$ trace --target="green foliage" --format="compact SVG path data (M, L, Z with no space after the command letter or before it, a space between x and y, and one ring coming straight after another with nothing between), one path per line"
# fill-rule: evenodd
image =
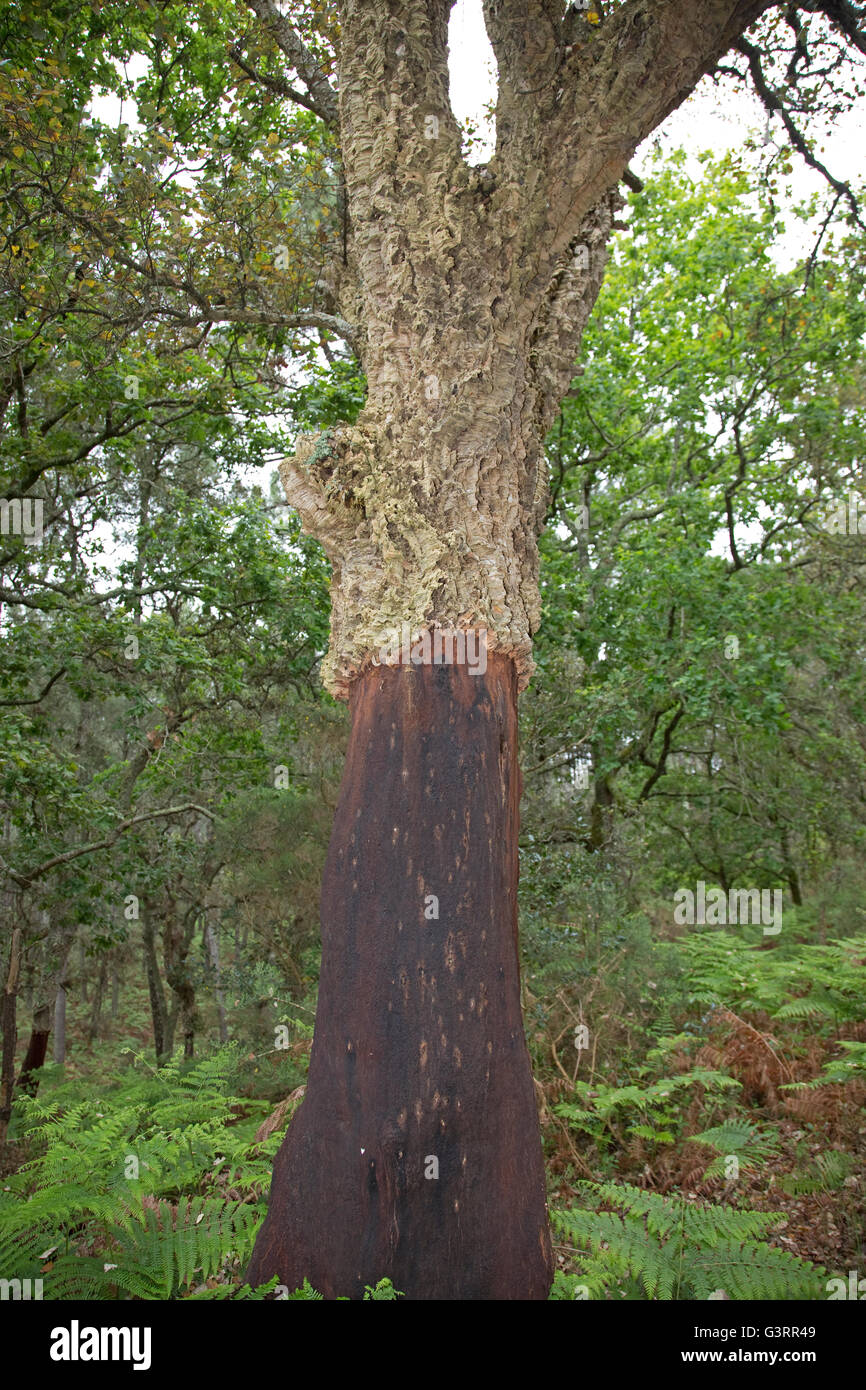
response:
M834 1193L841 1190L854 1169L856 1160L852 1155L844 1151L830 1150L823 1153L815 1154L811 1162L804 1163L802 1171L786 1174L780 1180L779 1184L783 1191L792 1196L803 1196L818 1193Z
M580 1183L588 1205L551 1213L554 1226L574 1249L576 1274L558 1276L553 1296L560 1299L574 1297L583 1285L589 1298L705 1299L721 1288L732 1299L817 1299L822 1297L826 1271L771 1246L765 1239L779 1219L776 1214L706 1205L679 1197L665 1197L627 1185Z
M852 1040L839 1040L839 1046L844 1049L843 1054L823 1064L822 1075L808 1082L791 1083L782 1089L792 1091L806 1089L816 1089L835 1084L843 1084L854 1081L866 1082L866 1043Z
M760 1127L744 1119L730 1118L721 1124L688 1137L688 1142L697 1142L715 1149L717 1154L704 1173L705 1179L729 1176L726 1167L726 1160L730 1157L736 1158L739 1171L745 1173L758 1171L769 1159L777 1155L780 1149L779 1140L775 1135L762 1131Z
M404 1295L395 1289L389 1279L383 1278L374 1286L365 1286L363 1301L395 1301Z
M862 1003L866 989L866 959L862 935L820 944L778 941L769 950L752 944L726 931L697 931L683 939L681 946L689 999L711 1007L722 1004L736 1011L763 1011L776 1020L806 1020L836 1024L862 1017ZM858 1044L853 1044L853 1067L848 1080L857 1069Z
M546 442L555 498L541 542L543 621L534 652L542 674L523 698L530 796L544 814L524 832L540 853L577 841L609 854L614 833L640 840L645 878L665 894L695 878L784 888L796 901L806 869L830 866L862 833L864 674L858 643L864 620L857 536L830 536L823 520L838 498L858 489L866 437L863 385L864 245L862 233L830 218L830 237L808 265L782 258L782 207L731 157L706 157L696 179L682 154L666 154L631 201L632 222L618 242L582 346L581 371ZM784 227L803 235L817 207L785 209ZM585 793L573 783L577 767L589 775Z
M66 1104L62 1089L52 1101L21 1099L22 1136L38 1155L26 1162L0 1195L0 1277L44 1276L46 1298L116 1298L167 1299L184 1296L192 1286L244 1265L260 1222L279 1132L260 1144L252 1143L252 1133L268 1106L239 1098L231 1090L240 1063L237 1048L228 1048L187 1068L177 1061L155 1071L138 1066L125 1081L91 1099Z
M704 1067L694 1067L682 1073L624 1086L611 1086L601 1082L575 1082L575 1095L580 1103L564 1102L555 1107L555 1113L567 1120L574 1131L588 1135L602 1148L621 1141L620 1130L652 1144L673 1144L680 1133L687 1091L699 1086L710 1096L739 1088L739 1082L722 1072ZM649 1052L647 1064L637 1069L637 1078L646 1078L664 1053L658 1048Z

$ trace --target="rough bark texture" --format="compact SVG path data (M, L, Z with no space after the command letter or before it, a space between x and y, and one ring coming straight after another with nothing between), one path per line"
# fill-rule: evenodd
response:
M358 671L408 622L413 636L429 626L487 628L489 646L513 657L521 689L532 674L531 638L539 623L537 536L547 508L548 482L542 442L572 375L580 336L601 285L620 179L638 143L681 100L767 0L704 0L703 5L637 0L618 9L600 31L553 0L489 0L484 13L500 72L496 156L483 170L466 165L448 96L447 31L451 0L343 0L341 37L339 119L348 223L344 262L331 271L333 294L352 332L368 381L368 400L357 422L301 439L281 469L286 495L333 562L331 646L323 672L327 688L344 699Z
M362 1297L364 1286L386 1276L410 1299L544 1299L552 1276L543 1166L534 1092L520 1009L516 910L519 783L515 671L511 660L493 655L483 677L458 666L399 667L367 672L352 688L352 733L322 892L323 947L320 996L306 1095L276 1160L271 1203L247 1276L254 1285L275 1275L291 1289L307 1278L326 1296Z

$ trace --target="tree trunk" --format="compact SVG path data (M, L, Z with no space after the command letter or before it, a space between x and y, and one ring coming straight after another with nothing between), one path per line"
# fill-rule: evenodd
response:
M181 918L173 901L169 900L165 913L165 923L163 931L163 950L166 978L172 992L173 1000L169 1028L172 1045L175 1025L179 1019L184 1043L184 1058L191 1058L194 1054L194 1036L196 1020L195 999L195 987L190 973L189 954L195 927L195 915L189 912Z
M51 1011L48 1003L40 1005L34 1012L32 1028L28 1046L18 1083L19 1089L32 1097L38 1093L39 1079L39 1072L45 1061L48 1045Z
M53 1059L56 1064L65 1064L66 1040L66 1016L67 994L65 979L58 986L55 1000L54 1013L54 1026Z
M194 1055L194 1042L196 1015L195 1010L195 997L194 992L191 988L184 988L181 995L180 1008L181 1025L184 1045L184 1059L191 1059Z
M327 264L321 283L340 313L328 323L355 346L369 389L358 419L300 439L280 466L286 497L332 561L330 646L321 668L325 688L353 706L353 733L324 881L322 978L308 1089L277 1160L270 1213L257 1242L249 1277L297 1284L306 1275L326 1293L359 1297L364 1283L388 1274L409 1298L544 1298L551 1273L538 1128L519 1008L515 905L518 800L514 702L532 673L532 638L541 618L537 538L548 509L549 481L543 442L571 380L580 337L601 285L623 172L634 150L770 1L705 0L616 6L594 32L579 9L487 0L482 7L499 74L496 153L485 167L469 167L449 100L448 23L453 0L342 0L336 93L284 13L265 0L249 2L308 89L311 108L339 134L343 254ZM411 665L382 652L405 627L413 643L423 631L484 632L493 660L486 674ZM423 915L427 897L440 899L440 917Z
M153 1029L155 1054L158 1062L162 1061L171 1050L167 1032L167 1018L165 997L160 976L156 951L155 934L151 921L151 914L146 907L142 920L142 934L145 969L147 979Z
M20 928L14 928L11 938L8 971L2 1004L2 1064L0 1068L0 1145L5 1144L11 1112L14 1083L14 1068L17 1033L16 1021L18 986L20 972L22 932Z
M218 940L211 924L207 922L204 929L204 941L211 970L213 975L214 993L218 1014L219 1038L221 1045L228 1042L228 1033L224 993L221 982L221 973Z
M111 986L111 1018L112 1022L116 1021L118 1015L119 1005L119 992L120 984L119 971L116 963L112 965Z
M602 852L609 844L613 829L613 814L615 799L608 780L606 776L599 775L594 781L590 820L589 834L586 841L587 848L592 852Z
M99 1035L100 1022L107 978L107 962L103 954L95 989L88 1032L89 1041L92 1045Z
M59 951L59 964L56 977L56 989L53 1012L53 1045L52 1056L55 1064L65 1064L68 982L69 962L73 947L72 933L67 929L61 931L58 947Z
M511 659L493 653L483 675L464 665L387 666L359 677L351 692L352 730L322 891L323 948L318 1010L306 1093L276 1160L269 1209L246 1277L254 1285L276 1276L291 1289L307 1278L326 1297L362 1298L364 1286L387 1276L408 1299L545 1299L553 1276L539 1126L520 1008L516 894L520 777L517 760L516 671Z
M783 859L785 870L785 876L790 889L794 906L802 906L803 900L799 876L791 854L789 833L786 827L782 825L780 836Z

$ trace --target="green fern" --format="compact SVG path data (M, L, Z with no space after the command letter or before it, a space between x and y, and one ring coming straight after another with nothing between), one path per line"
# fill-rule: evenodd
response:
M780 1219L778 1214L713 1206L647 1192L628 1185L580 1183L588 1206L552 1213L553 1224L571 1244L578 1271L572 1276L561 1276L555 1283L553 1298L573 1297L581 1285L589 1298L620 1297L657 1300L707 1299L712 1292L723 1288L731 1299L821 1299L826 1271L768 1244L765 1238Z
M574 1131L588 1135L603 1149L620 1139L616 1127L622 1125L625 1133L655 1144L675 1143L682 1125L684 1109L681 1092L700 1085L708 1094L718 1094L739 1088L740 1083L723 1072L699 1067L671 1076L663 1076L651 1081L644 1080L655 1064L666 1059L670 1047L665 1046L648 1053L648 1065L637 1069L638 1081L624 1086L610 1086L598 1080L593 1085L579 1080L575 1085L575 1097L579 1103L563 1102L554 1107L554 1113L567 1120ZM666 1038L665 1044L680 1041Z
M862 1002L866 989L866 956L862 935L817 945L779 941L768 951L765 942L753 943L725 931L697 931L679 944L685 964L690 1000L711 1008L722 1006L741 1012L765 1012L776 1020L811 1020L828 1024L862 1018Z
M830 1150L824 1153L817 1154L804 1172L788 1174L781 1179L779 1185L785 1193L795 1196L808 1195L816 1193L832 1193L840 1190L854 1169L855 1161L852 1155L844 1151Z
M780 1145L777 1137L762 1131L759 1127L746 1120L728 1119L720 1125L688 1137L687 1142L701 1143L717 1150L717 1155L705 1171L704 1178L728 1177L727 1159L735 1156L740 1170L753 1173L780 1152Z
M390 1279L383 1278L374 1286L365 1285L365 1292L363 1296L363 1301L395 1301L405 1295L394 1289Z
M228 1048L191 1066L175 1061L157 1071L142 1063L99 1099L64 1104L64 1087L47 1103L22 1097L18 1107L20 1130L33 1155L9 1181L0 1197L0 1277L43 1277L45 1298L129 1298L162 1300L186 1296L195 1284L219 1276L232 1280L248 1256L261 1218L274 1154L282 1136L277 1131L261 1144L253 1143L255 1130L270 1107L265 1103L239 1099L231 1093L240 1058L237 1048Z
M848 1083L854 1081L866 1081L866 1042L844 1040L840 1040L838 1045L845 1049L844 1054L823 1065L821 1076L808 1082L791 1083L782 1087L783 1090L791 1090L816 1089L827 1085Z

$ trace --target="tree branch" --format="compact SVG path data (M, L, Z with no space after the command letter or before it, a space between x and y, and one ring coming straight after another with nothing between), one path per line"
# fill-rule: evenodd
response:
M279 12L272 0L245 0L263 24L310 92L310 109L329 126L336 129L339 123L339 112L337 96L313 55L284 15Z
M768 113L779 113L793 147L800 154L807 164L821 174L835 191L846 198L858 225L866 231L866 225L861 219L859 204L848 183L835 178L821 161L814 155L805 138L794 123L790 113L782 100L772 89L764 72L759 49L740 36L734 47L747 58L751 77L758 95Z
M190 811L194 811L212 821L216 819L213 813L205 808L193 803L189 803L137 815L122 821L110 836L55 856L25 874L18 873L0 859L0 866L16 884L25 888L30 887L34 881L59 866L83 856L112 846L126 830L137 824L158 818Z
M230 58L246 75L251 81L262 86L280 96L290 100L315 114L319 115L315 102L293 87L284 79L266 74L261 72L248 63L237 46L232 44L227 50Z

